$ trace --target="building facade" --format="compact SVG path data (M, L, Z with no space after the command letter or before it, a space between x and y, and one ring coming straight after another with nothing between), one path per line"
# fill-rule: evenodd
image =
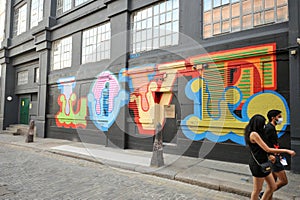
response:
M1 130L12 124L28 124L30 119L35 119L38 137L60 138L104 145L111 147L137 149L151 151L155 133L162 131L165 152L183 155L244 163L248 162L248 155L243 136L245 126L254 114L259 113L265 116L268 110L276 108L282 111L285 121L277 128L281 146L300 152L300 126L297 122L300 111L298 103L300 99L299 24L299 2L291 0L144 0L15 0L6 2L5 21L5 32L0 52L1 75L0 122ZM300 158L298 155L289 160L292 171L300 173Z

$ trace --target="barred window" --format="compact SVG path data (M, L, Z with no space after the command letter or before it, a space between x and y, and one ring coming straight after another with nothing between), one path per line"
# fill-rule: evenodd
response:
M32 0L31 3L31 17L30 26L31 28L38 25L38 21L39 23L43 18L43 6L44 6L43 4L44 0Z
M82 64L86 63L99 61L105 59L110 59L110 55L111 33L110 23L106 23L99 26L86 30L83 33L82 46Z
M206 38L212 37L216 35L233 32L249 29L267 24L274 23L278 23L288 21L288 0L203 0L203 37Z
M52 52L52 70L57 70L69 67L71 67L72 51L72 38L71 36L66 38L58 40L54 42L53 41Z
M13 32L14 36L18 35L26 31L27 23L27 4L25 4L20 7L16 8L14 12L14 25Z
M131 27L132 31L131 39L132 53L136 53L156 49L163 47L174 45L178 45L179 41L179 0L165 0L146 8L137 11L132 14L132 23Z
M26 70L27 71L18 72L17 75L17 85L20 86L18 85L23 85L28 84L28 71Z

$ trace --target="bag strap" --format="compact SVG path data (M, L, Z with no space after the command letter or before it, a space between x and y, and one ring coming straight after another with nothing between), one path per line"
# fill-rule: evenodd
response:
M254 155L251 150L250 151L252 155L252 156L258 165L261 165L256 159Z

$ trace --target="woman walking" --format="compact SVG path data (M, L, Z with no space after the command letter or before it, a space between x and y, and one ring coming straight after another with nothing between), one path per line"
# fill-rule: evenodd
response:
M249 147L251 152L249 161L249 165L253 178L253 190L251 194L251 200L257 200L260 192L262 189L264 180L266 181L267 185L266 189L262 197L262 200L268 200L272 198L272 193L276 190L276 186L275 181L270 171L265 173L261 169L260 164L268 162L268 158L267 153L287 153L293 156L296 154L293 150L269 148L265 143L262 138L264 138L264 128L266 120L264 116L257 114L252 117L249 122L245 129L245 139L246 143Z

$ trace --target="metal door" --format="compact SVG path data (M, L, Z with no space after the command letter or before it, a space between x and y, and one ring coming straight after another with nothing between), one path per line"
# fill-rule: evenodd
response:
M28 124L29 120L29 105L30 101L29 98L21 98L20 103L20 124Z

